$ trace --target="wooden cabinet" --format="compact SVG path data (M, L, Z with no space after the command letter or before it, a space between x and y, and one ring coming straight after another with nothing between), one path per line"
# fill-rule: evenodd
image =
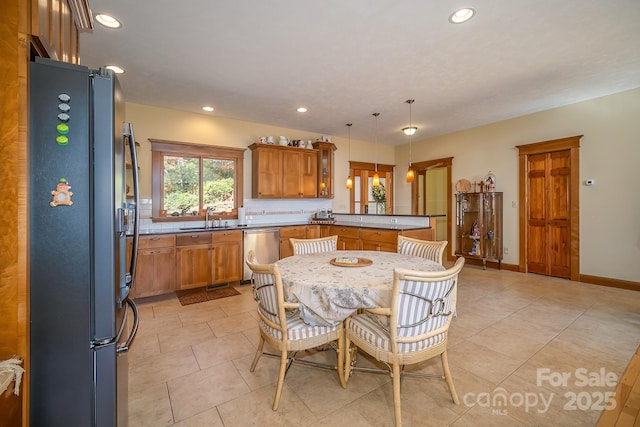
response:
M86 19L90 13L88 6L81 10L71 11L67 1L33 0L31 20L32 46L39 56L52 58L59 61L79 64L79 34L74 19L73 13L77 13ZM76 2L77 5L82 6L84 2Z
M318 150L318 198L334 198L334 152L337 148L334 144L327 142L313 142L313 148Z
M177 289L181 290L242 280L242 230L225 230L220 231L193 233L177 236L176 243L176 273Z
M139 238L139 243L138 258L134 285L131 295L132 298L139 298L169 293L175 291L175 235L164 235L160 236L143 236ZM128 261L130 258L130 254L132 245L131 238L127 238L128 250Z
M324 237L334 235L338 235L338 241L337 246L338 250L371 250L393 252L397 252L397 239L400 234L406 236L426 240L434 240L434 234L432 229L424 228L403 231L379 228L371 228L355 226L321 225L321 236Z
M397 241L398 231L394 230L374 229L361 229L360 234L361 246L363 250L371 250L391 252L397 252Z
M242 230L225 230L213 232L212 240L213 242L213 277L212 284L240 281L242 278Z
M253 144L249 147L252 152L252 198L316 198L318 185L318 151L295 147L279 146L264 144Z
M486 261L498 262L499 268L502 258L502 213L503 201L501 192L485 192L483 193L460 193L456 195L457 211L456 255L463 256L469 258L481 259L486 269Z
M194 233L179 235L176 238L176 286L178 290L207 286L211 284L213 279L212 258L212 232L204 232L202 233Z
M337 246L338 250L358 250L362 249L359 234L359 227L356 227L330 225L328 226L323 226L321 232L322 237L334 235L338 235L338 239Z
M289 239L292 238L307 239L320 237L319 226L315 225L301 225L299 226L292 226L280 227L280 259L288 257L293 255L293 248Z

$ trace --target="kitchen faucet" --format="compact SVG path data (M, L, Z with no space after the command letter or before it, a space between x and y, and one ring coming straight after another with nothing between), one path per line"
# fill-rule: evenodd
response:
M209 221L210 213L211 215L214 211L212 207L207 207L205 215L205 229L210 228L209 225Z

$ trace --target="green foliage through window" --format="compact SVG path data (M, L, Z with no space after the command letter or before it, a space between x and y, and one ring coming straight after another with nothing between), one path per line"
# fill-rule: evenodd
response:
M154 196L153 203L154 215L171 217L194 216L202 217L208 208L215 215L234 215L242 199L242 179L244 148L226 147L172 141L149 139L152 145L153 159L153 176Z

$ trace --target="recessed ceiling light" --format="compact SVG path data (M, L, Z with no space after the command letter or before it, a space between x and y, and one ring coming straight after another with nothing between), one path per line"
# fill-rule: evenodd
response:
M452 23L456 24L465 22L471 19L475 15L476 11L472 8L461 8L450 15L449 20Z
M214 108L210 106L206 106L202 107L203 110L209 112L215 111L214 110Z
M125 73L125 70L115 65L111 65L104 67L113 71L113 72L117 74L121 74Z
M112 16L107 14L96 14L95 17L98 22L104 26L109 28L116 29L121 27L122 25L120 21Z
M298 112L302 113L307 112L307 108L303 107L298 107L297 109L297 113Z

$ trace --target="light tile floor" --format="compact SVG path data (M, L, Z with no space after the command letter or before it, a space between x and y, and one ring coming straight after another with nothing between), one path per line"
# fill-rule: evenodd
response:
M595 426L606 401L606 393L615 391L616 385L640 342L640 292L603 287L537 275L466 266L460 276L457 317L453 321L449 336L449 360L454 381L461 403L453 405L444 381L404 378L402 386L403 426ZM277 359L262 357L254 373L248 371L259 337L254 303L249 285L238 286L241 295L183 307L174 296L138 301L141 315L140 329L129 356L129 416L130 426L306 426L391 426L393 422L393 403L390 377L357 371L351 378L346 389L341 388L336 374L332 371L294 365L287 374L279 410L271 411L278 369ZM426 372L441 372L438 358L410 368ZM336 354L332 350L310 353L309 357L330 362ZM372 364L370 360L359 355L359 363Z

